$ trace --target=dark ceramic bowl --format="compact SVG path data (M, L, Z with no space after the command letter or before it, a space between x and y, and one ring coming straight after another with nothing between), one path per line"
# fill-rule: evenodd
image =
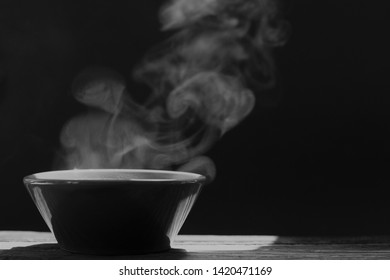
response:
M172 241L178 233L194 203L205 180L204 176L192 173L183 172L148 170L125 170L96 169L94 170L69 170L38 173L24 178L24 182L33 200L46 223L55 236L61 248L75 253L112 255L119 254L141 254L168 250Z

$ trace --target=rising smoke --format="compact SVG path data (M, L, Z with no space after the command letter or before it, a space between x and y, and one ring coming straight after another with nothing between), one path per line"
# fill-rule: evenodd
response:
M136 102L128 91L123 78L112 70L104 69L87 69L76 78L73 87L74 96L80 102L88 106L89 112L71 120L63 129L61 139L66 155L66 168L125 168L176 169L202 173L212 179L216 173L212 161L203 155L221 136L241 122L253 109L255 101L254 92L261 91L274 84L274 65L271 53L273 47L283 44L286 38L286 24L279 16L277 2L270 0L174 0L167 3L161 10L162 29L175 31L174 36L146 57L134 71L134 78L138 81L147 84L151 89L149 96L142 102Z

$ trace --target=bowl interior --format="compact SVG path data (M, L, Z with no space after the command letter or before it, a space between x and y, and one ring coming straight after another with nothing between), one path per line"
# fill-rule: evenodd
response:
M196 181L202 181L206 178L201 175L193 173L173 171L154 170L134 169L76 169L72 170L67 170L53 171L38 173L26 177L26 180L37 180L52 181L50 180L59 181L144 181L148 182L173 181L187 182Z

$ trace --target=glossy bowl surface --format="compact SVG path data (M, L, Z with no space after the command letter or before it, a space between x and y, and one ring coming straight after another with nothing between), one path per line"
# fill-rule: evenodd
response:
M119 254L141 254L168 250L172 241L178 233L194 203L205 180L204 176L192 173L183 172L151 170L108 169L91 169L87 170L71 170L44 172L31 175L24 178L24 183L40 213L48 226L55 236L61 248L75 253L112 255Z

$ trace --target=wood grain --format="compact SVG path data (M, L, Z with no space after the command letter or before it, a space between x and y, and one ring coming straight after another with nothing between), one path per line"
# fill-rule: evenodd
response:
M51 233L38 232L0 231L0 259L127 259L200 259L204 260L211 259L280 259L284 260L295 259L384 259L390 260L390 236L311 237L244 236L222 236L200 235L182 235L178 237L170 251L156 254L117 256L102 256L80 255L67 252L60 249Z

